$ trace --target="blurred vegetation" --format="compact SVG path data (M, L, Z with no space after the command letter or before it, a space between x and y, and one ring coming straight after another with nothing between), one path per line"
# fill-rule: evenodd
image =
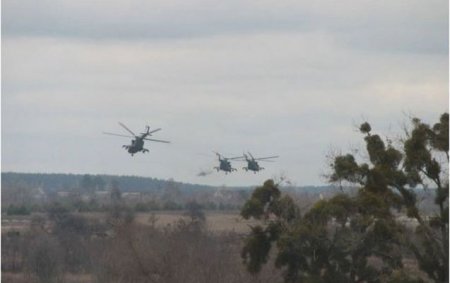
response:
M24 205L19 205L17 206L13 204L12 204L8 206L6 212L7 215L29 215L31 214L31 210L28 206Z
M443 114L437 123L430 125L414 118L404 138L395 143L374 133L369 123L363 123L360 128L367 149L367 158L346 154L335 156L330 164L329 182L337 185L331 194L329 188L312 188L313 194L297 191L270 180L253 190L184 190L182 185L172 180L164 182L155 190L132 191L132 186L121 179L90 175L59 175L53 180L50 175L8 173L7 181L2 180L2 213L11 225L2 231L2 279L6 282L260 282L388 282L395 283L448 282L448 114ZM240 209L241 216L246 219L256 219L245 235L231 230L210 232L207 221L208 210L233 210ZM153 213L145 224L136 220L138 212L150 212L160 210L177 210L178 220L164 226L156 226L158 220ZM30 221L26 229L16 229L15 222ZM132 184L148 184L146 179L133 179ZM423 206L423 199L431 203ZM234 221L243 221L237 217Z
M240 214L247 219L252 218L264 220L264 225L253 226L242 250L242 257L247 268L252 273L258 273L267 262L274 244L276 248L275 266L283 269L285 282L422 282L422 279L403 271L404 256L412 255L417 261L420 269L434 282L448 282L449 257L448 259L448 115L446 112L440 118L439 122L430 126L415 118L412 122L412 128L408 130L406 138L400 141L400 149L395 148L390 140L385 141L378 135L373 133L369 123L362 124L360 130L364 135L368 157L368 163L358 163L355 157L351 154L335 156L331 164L332 172L329 177L330 182L355 185L359 188L356 194L339 193L327 200L321 200L314 204L312 208L301 211L290 196L280 194L279 185L268 179L262 186L255 189L251 197L243 206ZM438 208L433 216L427 217L419 209L415 187L426 188L431 185L435 191L435 204ZM405 215L417 223L416 227L409 227L396 220L398 215Z
M119 199L117 205L111 207L111 212L98 217L92 217L88 214L80 214L69 210L59 203L53 203L44 215L34 215L29 230L2 232L2 282L69 282L115 283L134 282L190 282L194 283L209 282L253 282L266 283L279 281L281 275L268 269L259 277L252 276L244 268L238 255L242 244L240 235L231 231L211 233L208 229L204 212L198 203L190 202L184 215L179 213L180 219L161 227L156 227L156 219L154 215L149 218L148 224L138 223Z

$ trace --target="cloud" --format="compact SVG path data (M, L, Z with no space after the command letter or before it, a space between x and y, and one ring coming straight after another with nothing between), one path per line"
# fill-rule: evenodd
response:
M27 0L22 1L8 0L2 2L2 36L41 36L50 37L81 38L93 40L138 40L185 39L233 34L248 34L266 32L319 32L332 33L353 48L359 48L377 51L402 52L448 53L448 0L432 0L425 2L418 0L386 1L353 0L340 3L332 0L316 2L296 1L208 1L204 0L188 1L148 1L136 0L124 2L117 0L107 2L99 0L94 1L46 0L39 1Z
M349 49L323 34L278 33L247 36L239 35L179 42L151 43L122 42L93 44L89 42L40 38L6 40L3 48L6 55L4 59L4 89L8 94L5 98L6 102L45 108L51 101L53 108L49 111L59 111L64 108L95 114L106 112L134 111L136 105L163 110L170 113L228 113L234 111L255 117L263 115L269 110L273 117L295 112L314 112L317 108L330 113L337 107L351 107L356 111L366 105L368 100L384 102L392 95L388 89L374 93L375 89L387 84L403 85L406 89L419 84L434 84L433 98L443 101L447 76L447 64L440 55L399 54L395 55L356 52ZM405 91L402 97L416 95L417 91ZM114 105L105 102L114 100Z
M2 162L3 170L127 174L179 179L188 182L198 182L196 169L207 161L213 164L214 160L199 160L192 152L209 152L214 149L228 154L240 154L246 149L260 156L281 155L280 159L269 166L267 171L249 175L239 172L228 178L214 172L201 179L208 184L257 184L279 172L289 174L298 185L323 183L319 176L325 166L325 156L330 146L345 148L360 137L353 129L353 121L363 115L379 129L404 119L403 111L411 112L427 121L434 121L442 111L448 111L448 39L448 1L394 1L361 1L310 3L294 1L223 2L127 1L21 1L2 1ZM102 131L121 131L116 122L122 121L138 133L147 124L164 129L154 137L173 141L170 145L149 144L150 154L131 157L120 147L130 140L101 135Z

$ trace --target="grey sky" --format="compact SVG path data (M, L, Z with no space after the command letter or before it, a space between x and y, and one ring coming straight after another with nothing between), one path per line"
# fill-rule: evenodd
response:
M175 179L180 181L219 185L243 185L260 184L264 179L283 174L299 185L322 184L326 181L320 175L327 171L326 156L331 149L347 150L359 145L360 137L353 125L366 119L385 135L396 135L406 118L405 113L418 116L429 122L436 121L441 112L448 111L448 1L319 1L249 1L30 1L4 0L2 4L2 171L126 174ZM215 167L213 149L227 155L241 154L243 150L249 150L255 155L281 155L277 163L266 163L266 170L257 175L240 172L227 176L215 173L205 177L196 177L197 172ZM151 154L130 156L120 147L130 140L102 135L101 131L122 132L116 121L121 121L137 132L144 130L145 123L164 129L153 137L172 140L172 144L146 144ZM244 164L234 163L240 169Z

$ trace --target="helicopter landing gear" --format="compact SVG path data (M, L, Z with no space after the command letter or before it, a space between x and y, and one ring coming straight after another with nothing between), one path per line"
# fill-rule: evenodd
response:
M149 152L149 150L144 148L142 151L144 153Z

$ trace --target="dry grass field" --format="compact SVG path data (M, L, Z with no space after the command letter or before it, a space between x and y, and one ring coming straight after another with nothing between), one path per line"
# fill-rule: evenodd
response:
M249 231L249 225L256 224L256 220L245 220L239 215L239 211L205 211L206 221L206 226L209 231L218 233L225 232L245 233ZM179 219L188 219L188 217L184 215L184 211L154 211L156 212L140 213L136 213L134 219L137 223L145 225L150 225L154 224L157 228L162 228L166 226L175 224ZM30 225L32 217L37 215L46 216L43 214L35 214L28 216L3 216L1 226L2 232L15 231L23 231L28 229ZM94 212L92 213L82 213L81 215L87 218L105 219L105 213L100 213Z
M228 232L245 233L249 231L249 225L257 223L253 220L245 220L240 216L238 211L222 212L213 211L205 213L206 219L206 224L209 231L221 233L222 232ZM163 211L164 212L146 213L138 213L135 217L135 221L142 224L149 224L154 220L157 227L163 227L168 225L172 225L180 219L187 219L188 217L184 216L183 212L179 212Z
M47 214L33 214L29 216L6 216L2 218L2 237L6 236L11 244L16 239L18 246L10 246L2 256L2 269L2 282L24 283L29 282L35 283L48 281L38 278L33 264L42 261L25 260L30 254L34 258L49 255L62 258L57 262L53 262L55 280L66 283L95 282L147 282L150 270L153 282L213 282L280 282L281 274L272 264L264 268L259 276L253 276L246 271L240 256L242 244L241 236L249 231L251 225L258 222L244 220L237 211L205 211L205 230L191 229L188 223L192 223L184 211L158 211L150 213L135 213L133 223L126 226L112 228L114 236L97 236L86 238L71 230L57 231L50 225L44 230L36 230L35 218L47 219ZM108 213L82 213L78 214L92 223L108 221ZM83 258L82 262L69 262L61 257L65 247L78 252L73 259ZM74 269L75 266L82 266L78 269ZM31 253L26 251L31 248ZM44 250L38 248L43 246ZM16 234L19 238L14 238Z
M216 235L215 242L220 243L221 239L226 239L227 232L231 235L240 235L245 234L250 231L250 226L258 224L257 220L245 220L239 215L239 211L205 211L206 225L206 229L211 236ZM143 227L131 232L132 238L136 236L137 244L142 244L142 240L139 235L146 226L151 229L151 225L161 231L165 228L174 228L180 220L184 219L186 223L189 222L189 217L185 215L185 211L157 211L146 213L135 213L133 222ZM259 278L248 277L242 265L239 255L241 243L235 241L239 238L227 238L234 241L233 251L229 251L229 255L233 260L229 261L238 272L239 275L235 282L239 282L253 279L257 282L267 282L280 280L280 270L276 270L272 263L265 267L263 273ZM28 216L6 216L2 217L2 236L9 232L19 232L22 234L30 229L33 217L46 217L46 214L35 214ZM71 283L88 282L96 282L98 274L88 273L75 273L65 272L61 282ZM28 273L24 272L13 272L7 271L2 273L2 282L13 282L17 283L32 282L37 282L36 278L30 278ZM424 282L429 282L427 276L419 270L416 261L409 258L404 258L405 270L426 280ZM173 254L172 248L181 245L183 250L195 243L187 239L181 243L177 240L171 244L169 242L162 246L163 250L162 254ZM92 220L104 221L107 217L107 213L82 213L79 215ZM196 247L192 252L198 249L199 253L204 252L201 247ZM119 248L119 253L123 253L127 248L120 250ZM210 251L217 252L215 248ZM181 263L173 263L178 266ZM150 251L148 248L142 250ZM141 256L147 256L145 253Z

